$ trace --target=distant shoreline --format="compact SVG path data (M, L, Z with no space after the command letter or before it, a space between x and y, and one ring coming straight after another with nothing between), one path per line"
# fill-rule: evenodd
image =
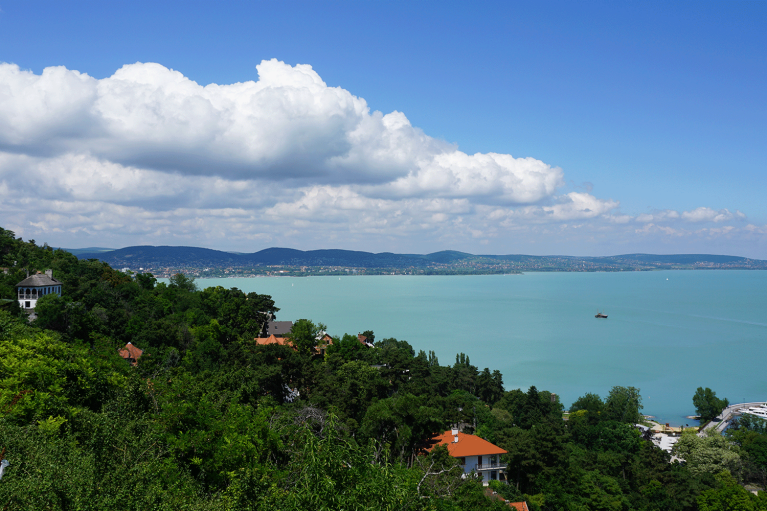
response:
M409 272L405 271L393 272L372 272L359 269L355 272L338 271L326 272L275 271L268 273L236 272L218 274L213 270L206 271L194 267L190 268L182 268L164 269L144 268L137 270L122 267L122 271L130 271L134 273L151 273L157 278L169 278L174 275L180 273L199 279L242 278L289 277L299 278L336 276L341 277L376 276L422 276L426 277L435 276L504 276L523 275L529 273L622 273L645 272L682 271L694 271L705 270L701 268L665 268L622 270L592 270L588 271L568 270L546 270L540 269L499 272L471 272L451 271ZM706 271L766 271L767 268L705 268Z
M252 253L235 253L196 247L137 246L114 250L86 252L75 250L71 251L80 259L96 259L107 263L115 269L166 276L181 273L199 278L270 276L338 276L359 274L370 275L479 275L516 274L524 272L617 272L668 270L716 270L720 269L767 270L767 261L735 256L707 254L680 254L672 255L632 254L592 257L569 256L495 255L478 255L454 251L445 251L423 254L374 253L336 249L304 251L284 248L270 248Z

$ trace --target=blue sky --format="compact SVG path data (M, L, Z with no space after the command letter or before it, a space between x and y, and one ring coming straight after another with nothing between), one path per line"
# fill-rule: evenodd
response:
M633 252L675 253L708 252L767 258L767 122L767 2L421 2L0 2L0 138L0 212L3 226L24 237L61 246L194 245L248 252L274 246L416 252L456 249L476 253L604 255ZM274 93L223 87L258 80L260 70ZM42 71L60 65L58 73Z

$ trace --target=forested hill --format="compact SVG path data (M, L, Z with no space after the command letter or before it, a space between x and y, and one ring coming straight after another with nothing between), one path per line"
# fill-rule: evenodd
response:
M97 259L119 268L127 267L135 270L143 268L259 267L257 266L380 268L404 269L413 268L462 267L494 267L500 270L519 270L602 271L636 269L662 269L686 267L701 268L738 268L767 269L767 261L755 260L736 256L701 254L660 255L638 254L598 257L507 255L477 255L453 251L444 251L421 255L413 254L375 253L334 249L304 251L285 248L269 248L251 254L235 253L196 247L150 246L134 246L111 251L87 252L77 254L80 259Z
M192 511L309 510L429 511L508 510L509 506L485 490L482 483L502 466L509 484L490 480L491 489L512 502L526 501L532 511L638 510L643 511L767 511L767 494L752 495L742 485L763 488L767 479L767 424L759 420L740 422L724 436L699 437L691 430L679 440L677 453L687 461L682 466L634 426L643 420L640 389L615 385L605 397L588 393L572 404L566 421L555 389L505 389L501 372L472 365L469 354L459 353L448 361L418 349L418 339L385 338L386 332L362 332L373 345L362 344L355 333L331 332L332 342L324 341L322 318L286 318L270 296L217 286L204 289L181 273L159 283L151 273L123 273L102 262L26 242L0 227L0 437L0 457L8 462L0 481L0 510L188 510ZM485 477L469 471L443 447L427 452L428 439L454 425L507 451L498 460L484 458ZM38 300L33 322L19 307L14 286L28 274L49 269L62 286L62 295L48 294ZM258 344L255 339L269 318L295 321L286 344ZM713 392L699 389L700 398L715 404ZM504 356L515 357L513 343L504 343ZM121 348L135 357L135 366L118 354Z
M107 252L87 253L77 254L80 259L99 259L116 267L140 265L146 267L169 266L185 266L189 267L210 266L237 266L241 267L265 265L296 266L336 266L370 268L375 267L400 267L423 266L449 258L442 253L427 255L404 255L388 253L373 254L368 252L341 250L320 250L306 251L284 248L268 248L252 254L241 254L196 247L150 246L135 246Z

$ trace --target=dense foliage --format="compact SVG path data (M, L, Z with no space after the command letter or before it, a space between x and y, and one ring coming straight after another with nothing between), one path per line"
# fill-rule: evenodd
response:
M700 422L707 422L718 416L729 404L727 399L720 399L716 397L716 393L706 386L706 388L698 387L694 396L693 397L693 403L696 409L696 413L700 416Z
M0 266L9 269L0 276L0 298L14 299L14 285L30 273L50 268L63 285L63 296L48 295L38 300L37 318L31 325L13 300L0 309L0 449L10 464L0 484L0 506L4 509L440 509L509 509L502 501L487 497L480 480L461 477L462 469L443 447L424 454L424 440L456 423L507 450L509 485L493 483L493 489L508 500L527 500L532 509L689 510L714 508L723 499L735 498L745 506L727 509L767 509L763 499L741 494L738 482L765 473L767 454L764 426L746 421L726 439L720 437L704 445L686 441L690 458L701 460L683 467L643 438L633 425L640 418L641 400L638 389L616 386L605 400L591 393L577 400L566 422L557 396L537 388L505 391L501 373L473 366L468 355L458 354L453 364L441 365L434 353L417 352L409 342L364 333L376 347L364 347L353 334L335 337L324 355L313 348L324 326L309 320L298 320L290 337L294 346L257 345L253 339L279 310L269 296L218 287L202 289L182 274L160 284L150 274L126 275L97 260L79 260L67 252L16 239L11 231L0 230ZM116 353L129 341L145 351L136 367L132 367ZM711 465L707 452L718 449L736 454Z

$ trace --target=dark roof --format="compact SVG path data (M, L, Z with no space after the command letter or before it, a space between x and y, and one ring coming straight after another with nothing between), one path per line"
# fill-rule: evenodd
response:
M28 277L22 281L17 284L16 283L16 287L40 287L56 285L60 285L61 282L43 273L38 273Z
M270 335L281 336L285 336L290 333L293 325L292 321L269 321L267 328L267 334Z

